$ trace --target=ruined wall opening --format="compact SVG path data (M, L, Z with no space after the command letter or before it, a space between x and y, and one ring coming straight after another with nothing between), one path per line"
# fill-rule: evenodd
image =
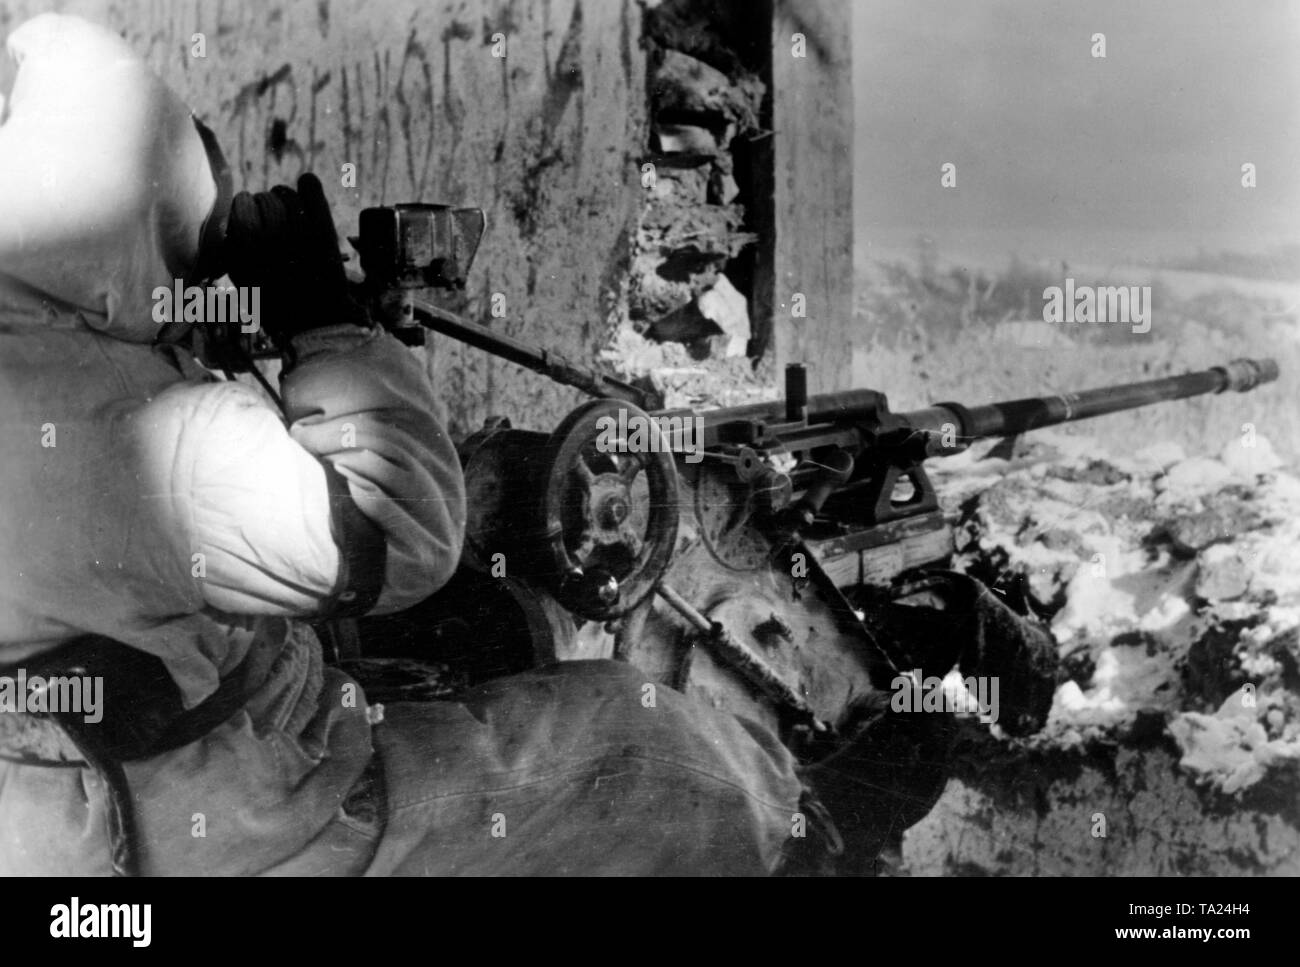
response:
M770 2L702 4L671 0L645 9L642 43L646 51L646 144L640 171L644 203L635 236L628 288L627 329L636 336L622 342L647 351L625 362L669 403L721 402L759 393L768 380L761 368L772 342L773 191Z

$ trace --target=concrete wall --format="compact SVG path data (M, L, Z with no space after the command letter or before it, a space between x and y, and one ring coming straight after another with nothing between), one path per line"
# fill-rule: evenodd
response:
M854 297L853 250L853 102L851 56L851 5L845 0L779 0L775 3L772 32L772 108L775 204L774 249L774 346L778 368L789 362L808 362L810 387L815 393L850 387ZM795 292L806 297L806 318L793 317ZM805 38L804 57L794 56L793 35Z
M34 13L49 9L78 13L118 28L215 130L236 172L236 186L256 191L315 169L327 186L341 233L354 233L361 207L424 199L486 208L489 229L471 275L467 311L472 317L577 358L592 359L619 317L629 244L641 201L637 162L644 143L645 67L640 45L640 7L632 0L396 0L380 3L303 0L175 3L158 0L97 0L60 4L7 0L0 8L0 30L5 33ZM437 337L431 361L457 429L473 428L486 413L507 413L519 424L549 427L580 397L508 364ZM488 313L491 292L506 295L507 316L493 320ZM344 189L339 173L345 161L357 165L356 189ZM206 58L191 56L191 36L206 34ZM506 34L506 58L493 57L491 37Z
M0 0L0 33L49 8L86 16L120 30L214 130L235 170L237 188L260 190L314 169L327 185L341 233L353 234L361 207L415 200L482 206L489 226L461 308L470 318L592 364L627 315L627 294L633 248L646 200L638 170L648 151L646 61L642 38L643 5L635 0L205 0L179 4L162 0ZM850 354L843 350L852 308L851 92L848 0L778 0L772 6L772 73L765 110L776 135L760 148L758 184L772 202L749 206L763 215L754 276L748 289L757 351L778 363L805 360L813 364L813 388L842 387L849 377ZM440 337L432 337L430 363L457 432L474 429L487 414L507 414L518 425L549 429L581 397L544 379ZM701 4L754 58L762 44L769 3ZM489 315L492 293L504 294L507 312L500 320ZM356 188L343 188L340 173L343 163L356 164ZM789 313L794 292L807 296L806 319ZM805 34L807 57L792 57L791 33ZM199 31L206 37L206 57L192 56L192 36ZM506 35L506 57L493 56L493 34ZM781 371L763 366L759 381Z

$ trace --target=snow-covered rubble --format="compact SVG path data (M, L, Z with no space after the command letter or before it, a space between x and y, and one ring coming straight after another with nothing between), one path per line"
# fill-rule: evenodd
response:
M950 780L934 809L904 835L901 871L916 875L1185 875L1300 874L1300 482L1263 437L1250 432L1227 442L1215 458L1191 457L1170 442L1136 444L1127 452L1107 452L1093 440L1063 431L1038 431L1009 446L985 443L932 466L943 506L958 520L958 565L1005 588L1048 621L1058 643L1063 673L1046 727L1028 739L1009 739L992 726L965 721L950 763Z
M992 443L984 443L936 468L936 481L948 509L961 511L960 562L981 577L1022 575L1030 605L1049 619L1066 667L1077 673L1058 688L1046 729L1029 741L1039 749L1121 740L1140 714L1156 714L1182 752L1181 769L1227 794L1265 780L1274 768L1294 768L1300 760L1300 481L1285 470L1266 438L1252 433L1225 445L1218 458L1186 457L1176 445L1158 442L1127 455L1102 454L1094 441L1060 432L1040 432L1019 443L1012 459L991 458Z

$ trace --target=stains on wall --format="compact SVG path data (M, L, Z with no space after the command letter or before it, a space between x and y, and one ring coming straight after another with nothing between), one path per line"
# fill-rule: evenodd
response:
M292 0L173 3L160 0L84 0L61 8L118 28L213 129L232 164L238 189L261 190L313 169L326 185L341 235L355 233L359 210L370 205L422 200L484 207L489 225L460 308L477 321L577 359L593 359L626 313L625 284L641 196L637 165L645 140L645 73L640 6L632 0L397 0L381 3ZM549 429L579 398L578 393L440 337L432 337L427 352L456 431L472 430L490 413L508 414L517 424ZM51 4L15 0L0 5L0 21L13 27ZM191 56L192 34L205 33L206 58ZM356 188L343 187L344 163L356 164ZM505 316L491 316L492 293L505 295ZM505 35L504 57L494 56L494 34Z
M738 0L701 4L682 0L209 0L73 0L56 6L119 29L215 131L234 169L237 187L257 191L315 170L328 188L341 234L352 234L364 206L421 200L485 208L489 226L459 309L475 320L580 360L609 362L627 372L675 368L697 386L723 382L742 395L772 395L776 363L809 359L814 389L843 382L851 307L851 101L846 0ZM507 414L519 425L550 429L580 398L576 392L435 336L426 351L456 432L474 430L488 414ZM0 0L0 29L7 30L53 5L39 0ZM662 176L648 200L640 165L655 158ZM809 32L808 58L791 59L789 33ZM790 293L806 293L807 318L790 316ZM692 393L699 402L739 402L735 393ZM206 57L192 56L193 34L206 38ZM355 187L344 187L342 165L356 165ZM505 299L505 316L491 315L494 293ZM717 366L697 369L701 347ZM650 363L632 358L650 349Z

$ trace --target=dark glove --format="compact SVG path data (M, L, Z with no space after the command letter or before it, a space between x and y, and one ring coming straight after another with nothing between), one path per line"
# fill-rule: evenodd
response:
M234 197L226 235L226 254L229 278L238 286L257 286L260 290L260 326L281 349L287 348L293 336L312 329L341 324L371 326L366 311L350 296L333 220L319 179L309 172L299 178L297 191L281 185L255 195L243 191Z
M956 663L964 676L1000 679L1000 725L1011 735L1028 735L1040 729L1048 717L1057 684L1062 680L1055 640L1045 625L1018 614L978 580L956 572L938 570L927 572L926 593L939 599L942 608L897 604L884 608L880 620L926 675L944 676Z

